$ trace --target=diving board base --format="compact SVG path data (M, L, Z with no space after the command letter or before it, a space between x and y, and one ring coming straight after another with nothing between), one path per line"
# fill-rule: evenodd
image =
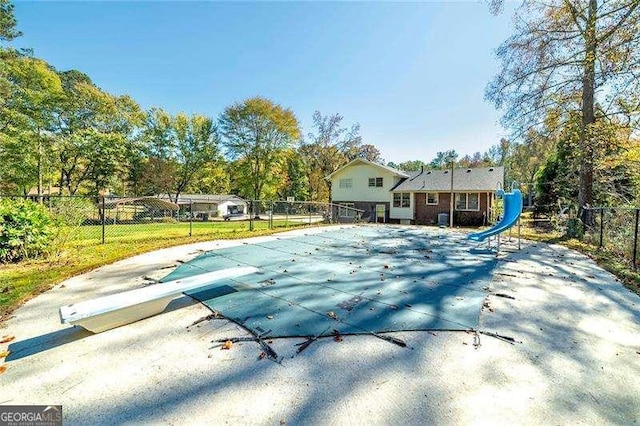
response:
M165 298L159 299L122 308L116 311L111 311L106 313L88 317L75 321L70 321L69 323L83 328L94 333L98 333L125 325L162 313L171 301L181 295L173 295Z

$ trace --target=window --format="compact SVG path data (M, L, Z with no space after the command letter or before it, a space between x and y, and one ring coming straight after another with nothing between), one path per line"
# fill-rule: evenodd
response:
M383 178L381 177L377 177L373 178L369 178L368 181L368 186L371 187L383 187Z
M393 198L393 207L408 208L410 207L410 193L394 193Z
M427 193L426 196L426 204L429 205L435 205L439 204L439 200L438 193Z
M456 210L468 210L479 211L479 193L455 193L455 204Z
M338 210L338 214L340 217L344 217L351 218L355 217L354 203L340 203L339 206Z
M353 187L353 183L351 178L347 178L349 179L340 179L339 184L339 188L342 189L352 188Z

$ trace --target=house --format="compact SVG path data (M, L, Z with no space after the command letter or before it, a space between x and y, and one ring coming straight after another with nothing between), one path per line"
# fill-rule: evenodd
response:
M356 159L327 177L331 182L331 197L333 203L364 210L363 218L376 222L412 224L434 224L438 222L439 215L446 214L447 218L451 208L451 193L454 197L454 224L467 225L480 225L486 221L495 202L495 190L503 185L504 175L504 167L465 168L452 170L425 170L406 172L398 170L362 159ZM340 220L347 220L353 215L349 209L339 209Z
M221 195L199 194L180 194L176 203L180 206L190 210L193 213L207 220L210 216L215 217L220 217L225 215L246 213L248 210L247 205L247 201L235 195ZM159 198L168 200L168 196L162 196Z
M391 209L393 198L391 190L410 177L407 173L363 159L356 159L326 177L331 182L331 199L333 203L365 211L363 218L379 222L390 222L392 218ZM354 210L346 209L339 209L337 213L341 221L348 220L355 216Z

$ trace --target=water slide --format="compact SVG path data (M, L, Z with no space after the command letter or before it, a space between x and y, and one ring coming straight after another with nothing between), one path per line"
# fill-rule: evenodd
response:
M505 193L502 189L498 189L495 194L503 199L504 211L502 219L492 227L486 230L468 235L468 239L476 241L482 241L491 236L496 235L505 231L512 227L518 220L522 211L523 202L521 190L517 189L513 189L511 193Z

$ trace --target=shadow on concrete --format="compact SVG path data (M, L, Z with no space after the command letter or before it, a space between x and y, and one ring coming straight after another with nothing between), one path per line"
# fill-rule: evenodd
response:
M70 327L33 337L10 344L8 348L10 352L9 356L5 358L7 362L18 360L24 358L80 340L95 334L79 326L70 326ZM159 314L170 312L198 303L197 301L190 297L186 296L182 296L172 301L163 312Z

